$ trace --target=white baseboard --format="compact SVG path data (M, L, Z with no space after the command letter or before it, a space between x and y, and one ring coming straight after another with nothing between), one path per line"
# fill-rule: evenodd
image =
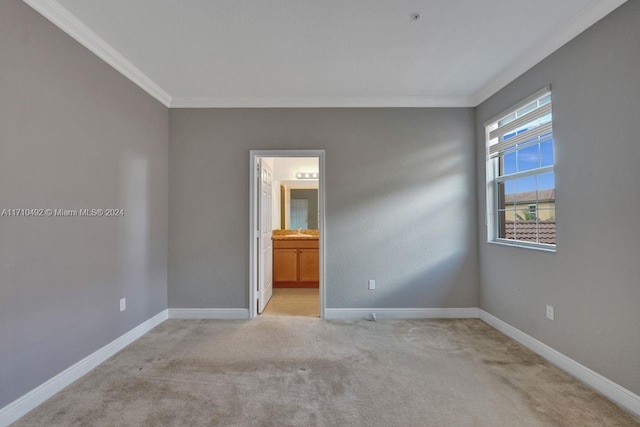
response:
M44 402L57 393L77 380L139 338L164 321L168 318L167 309L163 311L139 325L105 346L86 357L47 381L11 403L0 410L0 426L8 426Z
M624 408L628 410L637 416L640 416L640 396L632 392L574 360L552 348L514 327L481 309L479 309L479 318L511 338L533 351L566 372L578 379Z
M171 319L249 319L249 309L241 308L236 309L224 308L168 308L168 317Z
M371 318L371 314L375 313L377 319L394 319L439 318L478 318L478 308L473 307L469 308L325 308L325 319L367 319Z

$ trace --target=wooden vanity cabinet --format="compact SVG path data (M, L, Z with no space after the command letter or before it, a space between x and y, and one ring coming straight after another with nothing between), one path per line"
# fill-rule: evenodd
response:
M319 287L319 260L318 239L303 240L285 239L283 240L274 240L273 245L273 281L274 287Z
M273 262L273 276L274 286L277 287L280 282L296 282L298 275L297 271L298 269L298 258L297 249L284 248L278 249L274 247Z
M314 282L317 284L319 281L319 249L306 248L304 249L298 249L298 257L299 261L298 266L298 280L301 282Z

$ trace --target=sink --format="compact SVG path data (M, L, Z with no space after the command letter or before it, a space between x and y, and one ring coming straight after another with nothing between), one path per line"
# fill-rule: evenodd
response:
M293 234L288 234L284 236L287 237L300 237L309 238L316 237L316 236L309 234L305 234L299 233L301 234L295 233Z

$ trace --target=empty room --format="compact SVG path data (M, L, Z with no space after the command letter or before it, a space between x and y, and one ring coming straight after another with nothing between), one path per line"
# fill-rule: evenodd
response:
M640 0L372 0L185 0L1 0L0 13L0 426L640 426L640 137Z

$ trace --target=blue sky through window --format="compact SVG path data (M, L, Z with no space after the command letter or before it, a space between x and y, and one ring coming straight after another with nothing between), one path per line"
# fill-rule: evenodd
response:
M553 140L549 140L515 151L504 154L504 175L538 168L554 164L553 153ZM537 181L535 176L531 176L514 180L509 180L505 181L505 193L509 194L525 192L539 190L551 189L555 188L554 177L554 172L537 175Z

